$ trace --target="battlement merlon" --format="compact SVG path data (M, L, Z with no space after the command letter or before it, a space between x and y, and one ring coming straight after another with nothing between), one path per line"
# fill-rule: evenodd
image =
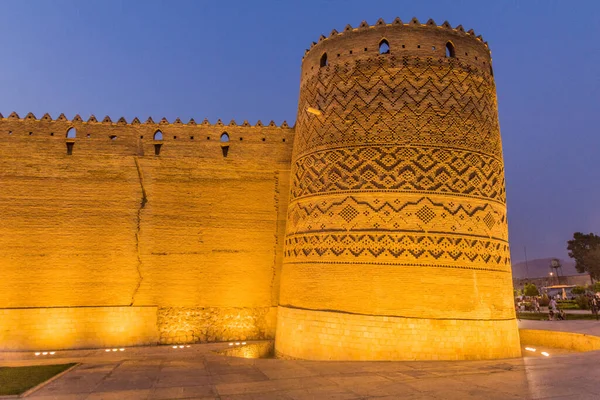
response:
M11 121L38 122L59 122L76 123L93 124L116 125L152 125L157 127L163 125L182 126L196 126L198 125L210 127L228 127L226 126L258 127L291 128L285 120L278 126L272 119L268 124L263 124L260 119L252 126L246 119L240 125L233 119L226 125L219 118L216 123L212 124L206 118L199 124L192 117L187 123L183 123L180 118L176 118L173 122L169 122L164 116L159 122L155 122L150 116L143 124L136 116L129 124L124 117L120 117L117 122L113 122L109 116L106 116L100 121L92 114L87 121L83 121L79 114L75 115L71 121L62 112L57 119L53 119L47 112L38 120L31 111L22 119L16 112L12 112L8 117L5 118L0 112L0 121L4 120Z
M6 118L0 116L0 158L7 154L28 154L35 153L50 160L67 157L74 161L92 157L111 157L148 156L157 159L201 159L213 162L225 162L245 168L288 168L295 135L295 128L288 126L285 122L279 125L272 121L266 125L259 121L251 126L247 121L239 125L233 120L227 125L221 121L211 124L208 120L198 123L192 120L185 125L180 119L170 122L165 118L155 122L150 118L144 124L137 118L130 122L121 117L115 122L108 116L99 121L93 115L86 122L78 115L68 120L64 114L55 119L46 114L39 120L31 112L23 119L14 111Z
M446 45L451 42L453 57L460 61L491 72L491 51L481 35L477 35L473 29L467 31L460 25L453 28L446 20L442 25L438 25L430 18L424 25L415 18L406 23L397 18L389 24L380 18L375 25L370 25L365 21L355 28L348 24L341 33L334 29L328 37L321 35L317 42L312 43L310 49L305 50L303 58L303 75L320 66L324 53L328 65L342 63L355 59L365 58L380 54L380 46L383 40L389 47L388 54L398 57L409 56L425 58L446 58Z

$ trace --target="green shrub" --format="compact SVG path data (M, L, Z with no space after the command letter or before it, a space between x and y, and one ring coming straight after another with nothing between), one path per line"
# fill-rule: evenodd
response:
M563 303L558 302L557 305L558 308L564 310L575 310L580 309L580 305L575 302L571 303L572 302L561 302Z
M579 307L579 309L586 310L590 309L589 308L589 304L588 299L586 296L581 295L576 298L576 301Z
M560 304L577 304L576 301L577 300L558 300L557 303Z
M595 293L600 292L600 282L596 282L595 284L589 286L589 289Z
M539 292L537 288L534 284L526 284L524 288L523 292L525 296L538 296L539 294Z
M582 286L575 286L571 291L573 294L578 295L585 294L586 292L586 288Z

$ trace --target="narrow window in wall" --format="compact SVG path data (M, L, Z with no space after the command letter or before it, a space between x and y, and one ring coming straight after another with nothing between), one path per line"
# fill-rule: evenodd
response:
M156 143L156 141L162 141L163 139L163 133L159 130L157 130L154 134L153 138L155 142L154 144L155 154L156 156L160 155L161 147L162 147L162 143Z
M455 57L455 48L452 42L447 42L446 45L446 57L453 58Z
M389 43L386 39L382 39L379 44L379 53L382 54L390 54L390 48Z
M73 147L74 147L74 143L73 139L77 138L76 137L76 129L72 127L67 130L66 134L66 138L69 140L66 144L67 150L67 155L72 155Z
M327 57L327 53L323 53L320 60L320 67L324 67L328 65Z
M228 152L229 148L229 144L230 138L227 132L224 132L221 136L220 138L221 146L223 157L227 157Z

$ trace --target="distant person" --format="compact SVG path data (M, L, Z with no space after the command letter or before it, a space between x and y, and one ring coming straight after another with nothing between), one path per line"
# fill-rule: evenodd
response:
M560 320L566 320L566 314L564 310L560 310L558 314L557 315L557 319Z
M552 300L551 300L549 305L551 310L555 312L557 311L557 303L555 299L553 297Z
M600 305L597 297L595 296L591 296L590 301L589 301L592 314L595 315L597 320L599 319L599 307Z
M550 308L549 307L548 315L548 319L549 321L553 321L554 319L555 314L553 310Z

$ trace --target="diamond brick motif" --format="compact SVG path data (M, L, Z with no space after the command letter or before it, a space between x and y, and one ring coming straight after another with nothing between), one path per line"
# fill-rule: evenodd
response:
M492 229L492 228L495 224L495 220L491 213L487 212L489 213L483 219L485 224L487 225L488 229Z
M422 221L427 224L428 223L433 219L435 218L436 214L429 207L425 206L424 206L418 211L417 211L415 215Z
M339 214L348 224L350 222L359 215L358 211L353 207L349 205L348 205L342 209Z

